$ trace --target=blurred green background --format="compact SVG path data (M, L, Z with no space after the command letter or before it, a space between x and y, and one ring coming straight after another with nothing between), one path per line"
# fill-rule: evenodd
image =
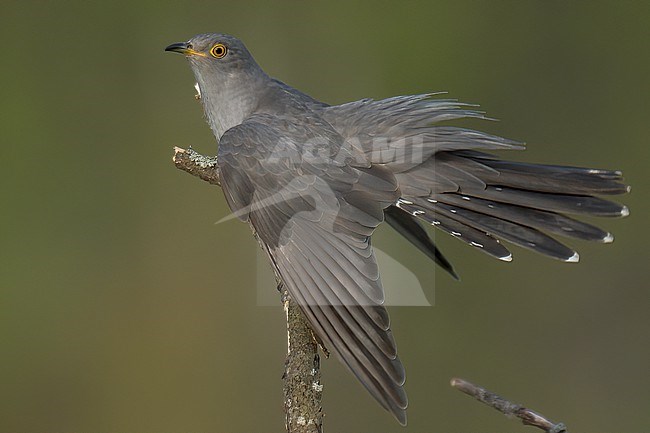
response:
M209 1L70 2L3 1L0 5L2 52L0 115L1 158L0 271L0 432L236 432L283 432L281 377L287 338L281 308L257 306L254 261L257 247L247 226L236 221L215 225L228 211L220 190L175 169L171 163L172 147L192 145L205 154L215 154L215 142L194 99L193 76L182 57L162 52L165 45L208 31L228 32L241 37L268 73L332 104L362 98L447 90L451 97L478 103L501 122L472 125L529 143L529 150L513 157L534 161L623 169L634 192L623 198L633 213L626 219L600 222L618 237L612 246L575 242L583 257L579 265L562 264L516 248L514 263L500 263L441 234L436 238L464 280L456 284L386 227L377 234L376 246L411 265L421 279L435 307L392 307L393 329L408 372L409 426L401 430L334 359L323 361L326 429L333 432L492 432L529 430L449 388L449 378L460 375L568 424L572 431L640 433L650 426L650 333L648 267L650 68L650 11L649 2L481 1L386 2L235 2Z

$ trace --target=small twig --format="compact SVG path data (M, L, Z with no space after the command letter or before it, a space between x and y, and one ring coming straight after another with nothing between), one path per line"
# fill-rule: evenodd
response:
M520 419L524 425L529 425L537 427L548 433L568 433L566 426L562 423L554 423L550 421L543 416L533 411L518 404L513 403L490 391L462 379L454 378L451 381L451 386L468 395L472 396L481 402L501 412L509 417L516 417Z
M282 295L282 301L286 314L288 338L288 347L283 378L284 402L287 433L322 433L322 428L323 415L321 406L322 386L320 382L320 359L318 353L318 345L313 336L310 326L297 304L293 302L283 286L276 269L276 282ZM214 185L220 185L220 172L217 162L217 157L207 157L200 154L191 148L183 149L175 146L173 160L176 167ZM253 234L263 249L267 248L259 239L253 229Z
M193 175L198 177L211 184L220 186L220 171L217 162L217 157L207 157L202 155L195 151L190 146L187 150L179 147L174 147L174 155L172 159L176 167Z

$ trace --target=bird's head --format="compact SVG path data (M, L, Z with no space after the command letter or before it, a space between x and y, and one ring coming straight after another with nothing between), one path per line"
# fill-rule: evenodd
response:
M195 76L203 105L210 124L218 139L225 130L242 122L252 111L256 105L265 85L269 79L256 62L243 43L235 37L225 34L207 33L195 36L186 42L175 43L166 47L165 51L176 52L184 55L188 60Z
M208 33L195 36L186 42L174 43L165 48L166 51L176 52L185 55L195 73L204 74L216 74L225 77L243 73L248 74L260 69L250 53L242 42L233 36L222 34Z

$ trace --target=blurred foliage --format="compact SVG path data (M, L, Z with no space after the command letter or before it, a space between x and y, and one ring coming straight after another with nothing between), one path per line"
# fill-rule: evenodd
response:
M228 210L219 190L173 168L171 146L193 144L202 153L215 154L215 143L193 96L193 77L182 58L162 52L166 45L205 31L229 32L243 38L261 65L272 75L332 104L367 97L447 90L450 96L477 103L502 122L474 126L529 142L529 150L514 157L530 160L623 169L635 190L624 198L633 213L628 219L601 222L618 237L610 246L577 243L583 259L579 265L562 264L516 249L514 263L499 263L441 234L437 239L464 279L457 284L385 227L379 231L376 244L418 272L435 307L392 307L393 328L408 372L409 426L401 430L335 360L324 361L326 427L334 432L492 432L525 429L450 389L449 377L459 375L528 405L578 431L641 432L650 424L650 358L648 302L648 192L650 182L648 137L650 56L650 3L633 1L233 2L210 1L66 2L4 0L0 5L0 34L3 42L0 107L1 167L0 260L0 432L283 432L281 378L286 335L281 309L257 306L254 262L257 248L246 226L235 221L214 225Z

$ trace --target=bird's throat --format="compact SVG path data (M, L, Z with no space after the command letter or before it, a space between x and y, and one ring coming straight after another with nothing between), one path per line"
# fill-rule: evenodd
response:
M197 84L199 88L200 99L203 105L205 116L215 136L218 141L227 130L240 124L253 113L258 105L259 96L259 90L249 82L248 85L238 85L238 83L233 83L228 79L215 83L208 83L202 80L198 79Z

